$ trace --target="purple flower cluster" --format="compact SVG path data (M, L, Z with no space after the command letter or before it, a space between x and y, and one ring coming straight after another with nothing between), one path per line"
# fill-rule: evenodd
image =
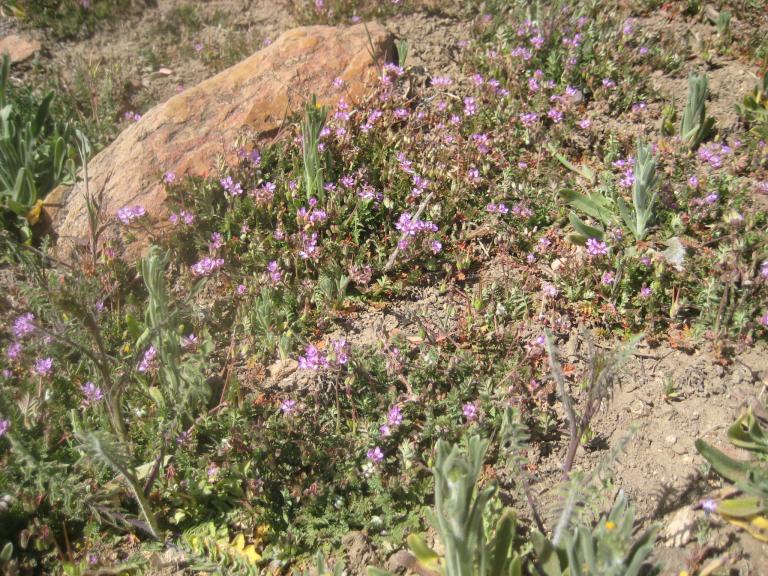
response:
M141 373L146 373L154 367L154 363L156 358L157 352L156 348L151 344L148 349L145 351L141 361L137 369Z
M324 355L320 353L316 346L310 344L306 347L304 355L298 357L299 368L305 370L315 370L328 365L328 362Z
M35 321L35 316L31 313L26 313L16 318L12 328L13 337L17 339L23 339L36 330Z
M81 386L81 391L83 395L83 406L86 407L90 406L99 402L103 399L103 391L92 382L89 381Z
M269 182L265 182L250 192L249 195L259 204L268 204L273 200L276 189L276 184Z
M53 359L49 357L46 358L38 359L35 364L34 369L34 373L42 377L46 377L50 375L52 371L53 365Z
M465 97L463 101L464 107L464 115L468 117L475 115L477 111L477 105L475 99L471 97Z
M22 351L22 345L18 342L12 342L6 350L6 356L10 362L16 361L19 357Z
M402 251L408 247L411 239L415 238L418 234L426 232L438 232L438 227L430 221L415 219L407 213L402 213L394 227L401 232L403 236L397 244Z
M486 205L486 210L488 213L504 215L510 211L504 203L493 203L493 202Z
M477 419L478 415L478 409L476 403L468 402L463 405L462 409L462 413L465 418L467 422L471 422Z
M411 196L415 198L418 197L432 185L431 181L422 177L418 174L414 173L412 177L413 186L411 192Z
M558 291L557 287L552 284L547 282L542 282L542 291L546 297L554 298L558 295Z
M222 234L218 232L212 232L211 239L209 243L209 251L214 252L218 250L222 247L224 243L224 239Z
M277 261L272 261L268 262L267 271L270 281L273 286L279 284L282 280L283 274Z
M309 235L303 232L301 234L302 248L299 252L299 256L303 259L315 259L319 254L320 250L317 244L318 240L318 236L316 232L313 232Z
M374 187L367 183L364 183L358 191L357 193L359 198L368 201L372 201L376 203L380 202L384 198L383 194L375 189Z
M297 403L295 399L286 399L281 402L280 409L281 413L285 416L288 416L295 411Z
M368 450L366 455L368 460L374 464L378 464L383 461L384 455L380 447L377 446Z
M238 182L234 181L231 176L227 176L227 177L220 179L220 184L226 193L234 197L241 196L243 192L242 185Z
M516 216L520 218L529 218L533 215L533 211L529 207L522 203L515 203L512 207L511 212Z
M520 113L519 117L521 124L526 128L533 128L537 123L539 119L539 115L534 112L530 112L526 113Z
M345 366L349 361L349 347L344 337L335 340L331 340L330 345L331 351L329 355L323 355L316 346L311 344L306 347L304 355L298 357L299 368L306 370L316 370L330 366Z
M301 207L297 212L297 216L299 220L309 224L310 226L324 221L327 219L327 213L323 210L317 207L318 200L313 197L309 199L309 208L305 207Z
M387 422L381 425L379 429L380 435L383 437L387 437L391 435L392 429L398 427L402 422L403 418L400 407L395 405L389 409L387 416Z
M607 255L608 251L607 244L594 238L589 238L586 242L586 246L588 254L592 257L596 257L600 256Z
M176 213L172 213L169 218L169 220L173 225L177 225L182 223L188 226L193 225L195 218L194 214L185 210L181 210L178 214Z
M491 141L487 134L481 133L473 134L471 138L472 138L479 153L484 155L489 153L490 149Z
M619 181L619 186L624 189L630 189L634 185L635 179L633 168L630 167L625 170L623 175Z
M206 257L193 265L191 268L193 275L200 277L208 276L223 266L225 262L223 258L216 258Z
M732 153L732 148L726 145L713 142L711 142L699 148L697 156L701 161L706 163L715 170L721 169L727 156Z
M135 206L127 206L122 208L117 211L116 215L118 219L122 224L127 225L131 224L134 221L142 217L147 213L143 206L137 205Z
M334 365L339 366L346 365L349 361L349 347L344 337L339 338L339 339L331 341L332 353L330 360Z
M10 428L10 421L6 419L0 419L0 438L4 436L8 431Z
M360 129L363 133L367 133L371 131L378 120L383 116L383 112L378 109L373 109L368 115L365 122Z

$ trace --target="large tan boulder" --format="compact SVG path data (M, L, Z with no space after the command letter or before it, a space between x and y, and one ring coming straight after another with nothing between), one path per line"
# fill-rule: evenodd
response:
M347 27L313 26L288 30L273 43L242 62L183 92L150 110L137 122L124 130L114 142L94 157L88 164L90 194L102 197L102 213L111 223L103 235L105 239L118 234L115 212L126 206L140 205L145 208L147 221L152 227L167 221L166 194L161 180L164 173L173 172L178 176L207 174L222 155L229 160L234 159L236 138L245 131L261 138L274 136L287 116L301 109L314 92L320 103L334 105L342 95L350 104L362 96L382 62L394 57L394 38L381 25L375 24ZM61 255L66 257L72 244L81 244L89 237L84 183L71 187L58 187L45 201L45 216L58 240ZM147 245L140 241L125 252L132 259ZM338 77L344 81L342 89L333 83Z

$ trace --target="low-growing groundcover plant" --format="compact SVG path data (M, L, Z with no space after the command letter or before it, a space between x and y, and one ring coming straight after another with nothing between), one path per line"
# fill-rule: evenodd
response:
M0 6L5 16L13 16L21 23L48 30L56 39L69 39L86 37L92 34L101 22L112 20L121 13L125 13L131 5L131 0L3 0Z
M50 91L40 99L26 87L13 86L10 76L10 57L3 53L0 74L0 228L9 230L28 242L32 236L31 226L39 219L40 204L49 191L62 182L73 182L77 158L75 126L54 119L51 109L54 93Z
M154 230L143 206L130 204L111 214L94 213L94 232L106 217L119 223L123 240L105 242L97 234L73 265L0 235L3 261L14 277L6 293L0 389L1 531L14 546L0 561L23 570L146 570L154 554L173 552L188 569L223 573L302 572L319 549L327 559L343 557L342 538L363 531L382 561L409 542L417 557L451 574L486 573L491 565L525 573L601 573L636 574L648 560L653 531L633 533L634 517L623 496L606 503L607 470L624 445L612 447L605 465L588 474L577 453L590 438L590 420L607 401L635 333L663 342L673 330L689 340L717 340L727 362L727 343L766 339L768 268L765 213L754 200L768 157L755 132L704 135L693 150L680 133L649 132L639 141L600 127L605 118L652 120L648 109L662 102L645 81L665 52L658 39L604 9L560 2L533 10L505 6L473 22L474 41L458 49L462 75L419 77L402 52L400 65L386 64L366 100L349 102L340 79L338 105L319 109L312 98L279 140L268 144L232 142L240 159L209 179L163 174L171 203L170 234L155 237L148 257L133 265L122 258L122 243ZM564 496L554 523L538 507L523 449L528 442L554 445L568 429L569 450L563 466ZM620 340L615 353L591 353L580 387L567 384L555 350L581 323L602 339ZM371 338L359 337L366 313L401 303L432 290L445 308L407 320L416 327L400 333L375 327ZM426 517L442 540L444 554L414 536L427 530ZM502 275L488 280L478 269L490 261L502 263ZM556 400L566 407L566 421L558 422ZM512 501L519 516L499 510Z

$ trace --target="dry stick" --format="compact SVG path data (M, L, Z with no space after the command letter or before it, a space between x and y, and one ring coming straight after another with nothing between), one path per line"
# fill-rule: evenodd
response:
M565 460L563 464L563 472L565 479L568 479L569 473L572 466L579 443L579 435L576 415L573 407L572 400L565 387L565 380L559 363L556 356L556 351L552 340L552 336L549 330L545 328L545 340L552 374L556 382L558 391L565 410L566 417L568 421L570 440Z
M394 250L390 256L384 268L384 272L389 272L393 266L400 251L399 245L399 241ZM433 192L429 192L420 205L413 217L414 221L419 219L433 195ZM401 235L400 241L405 240L408 236L406 232Z
M159 473L160 467L162 466L165 454L165 448L168 441L166 438L161 446L160 451L156 459L152 469L145 483L143 491L145 497L149 497L151 489Z

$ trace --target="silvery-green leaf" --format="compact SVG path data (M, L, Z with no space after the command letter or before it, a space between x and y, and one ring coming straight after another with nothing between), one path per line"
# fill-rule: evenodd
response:
M669 264L673 266L678 271L684 271L684 262L686 254L686 249L678 237L675 236L665 241L665 245L669 248L660 253L661 257Z

